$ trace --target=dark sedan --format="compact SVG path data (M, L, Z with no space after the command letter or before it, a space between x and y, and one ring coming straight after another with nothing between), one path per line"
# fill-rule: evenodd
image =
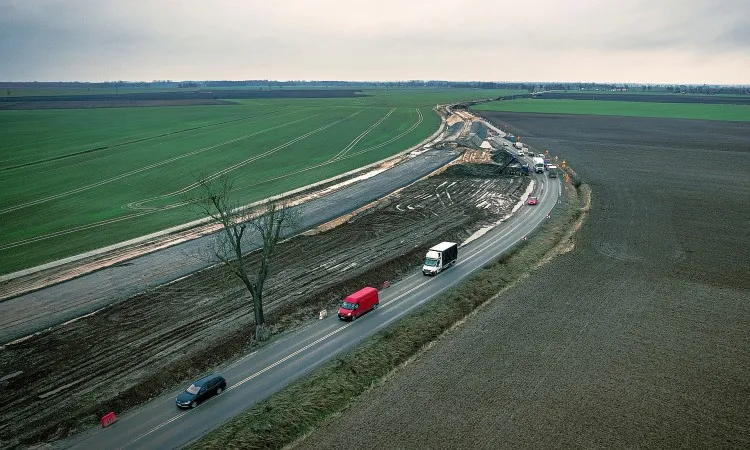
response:
M187 408L195 408L200 402L204 401L212 396L222 393L226 388L227 382L220 374L213 374L196 381L176 398L176 403L178 407Z

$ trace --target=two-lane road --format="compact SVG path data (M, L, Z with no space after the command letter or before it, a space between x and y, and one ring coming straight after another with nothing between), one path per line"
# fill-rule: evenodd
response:
M192 410L182 411L177 409L174 400L178 392L171 392L121 417L117 423L106 429L96 429L60 443L63 447L82 448L148 448L159 449L180 447L195 440L328 360L338 353L351 349L365 339L397 320L404 317L512 248L542 223L557 203L561 190L559 179L547 179L546 174L534 175L536 182L535 194L541 199L537 206L522 206L506 221L483 236L460 248L458 264L435 277L424 277L416 267L414 274L380 293L380 308L353 322L341 322L335 315L298 330L221 369L229 384L227 391Z

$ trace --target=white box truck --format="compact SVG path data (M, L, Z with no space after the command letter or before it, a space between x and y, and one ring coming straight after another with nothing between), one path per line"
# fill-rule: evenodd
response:
M523 144L519 141L516 141L514 144L514 145L517 149L521 149L523 148Z
M534 157L533 159L533 163L534 169L536 173L543 173L544 171L544 159L540 157Z
M443 242L429 249L426 255L422 271L424 275L435 275L454 264L457 259L457 243L447 242Z

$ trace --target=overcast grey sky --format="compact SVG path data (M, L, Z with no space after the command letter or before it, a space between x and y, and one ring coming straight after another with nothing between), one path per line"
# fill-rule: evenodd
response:
M395 80L418 79L512 81L590 81L729 84L750 84L750 4L748 0L522 0L371 0L0 0L0 81L55 81L252 79L305 80Z

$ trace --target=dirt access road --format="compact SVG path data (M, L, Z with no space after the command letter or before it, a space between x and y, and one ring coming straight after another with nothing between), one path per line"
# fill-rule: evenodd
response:
M0 354L2 373L23 372L23 377L11 378L3 390L9 394L0 398L0 441L5 444L40 435L47 438L61 437L80 427L92 426L103 413L112 410L121 412L162 392L255 345L251 339L252 315L243 287L219 269L211 269L145 292L86 317L12 345L7 345ZM333 309L347 293L366 285L380 286L384 280L394 281L420 264L427 247L443 240L461 240L478 228L506 216L526 191L529 178L499 176L497 164L454 165L441 173L407 187L330 230L299 236L282 244L274 261L275 271L268 281L265 294L267 315L275 334L316 316L322 308ZM478 152L470 152L465 158L478 162Z
M592 188L592 210L577 238L575 249L533 272L421 356L388 379L388 383L369 392L344 413L300 443L296 448L558 448L563 447L750 448L750 301L750 127L742 123L687 120L496 113L491 116L494 124L520 135L535 148L548 148L566 159ZM369 426L360 426L364 416Z

